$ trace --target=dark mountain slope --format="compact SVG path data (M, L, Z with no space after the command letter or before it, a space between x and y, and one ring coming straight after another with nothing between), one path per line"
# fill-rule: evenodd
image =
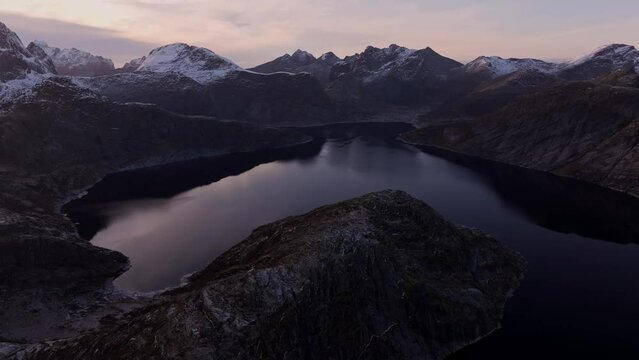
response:
M639 89L607 86L588 83L574 83L555 87L550 90L524 97L495 112L476 120L440 126L428 127L403 135L404 140L413 143L439 147L475 156L572 177L630 193L639 196L639 158L637 151L637 123L639 119Z
M36 87L31 98L2 107L0 115L0 165L3 190L0 200L3 218L8 219L0 234L0 283L27 284L32 282L39 283L62 279L70 285L77 278L107 277L119 274L126 267L126 259L120 255L98 248L78 238L72 225L57 210L58 203L92 184L105 174L120 169L230 152L257 150L270 147L291 145L307 141L308 137L291 131L260 128L247 123L218 121L210 118L181 116L160 109L155 106L138 104L124 105L109 102L84 89L74 86L66 79L47 80Z

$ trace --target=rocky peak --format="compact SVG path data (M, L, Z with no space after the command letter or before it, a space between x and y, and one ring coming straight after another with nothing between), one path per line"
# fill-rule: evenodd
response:
M35 55L25 48L19 37L4 24L0 22L0 82L16 79L21 79L26 77L31 74L43 74L54 73L55 69L51 68L50 60L41 54Z
M342 60L338 57L332 52L328 52L323 54L316 60L329 63L333 63L333 64L338 62Z
M382 61L391 61L396 59L400 57L404 57L409 56L415 52L415 50L409 49L392 43L389 47L385 48L377 48L372 46L368 46L361 55L361 56L365 58L369 58L373 60Z
M361 53L351 56L345 57L345 64L337 67L331 76L339 76L339 72L345 71L353 73L360 77L366 82L373 81L390 76L404 80L414 80L419 78L435 76L441 77L446 76L451 69L461 66L461 64L451 59L444 57L437 53L429 47L419 50L410 49L392 43L389 47L380 49L375 47L369 46Z
M257 66L248 70L263 73L274 73L278 72L301 73L309 73L323 84L327 83L332 66L340 60L332 53L327 53L316 59L311 53L298 49L292 55L286 54L266 63Z
M0 51L12 51L19 52L24 54L25 52L24 46L20 39L15 32L11 31L5 24L0 22Z
M205 48L193 46L183 43L174 43L157 48L151 51L140 63L136 71L157 72L163 73L168 72L178 73L201 83L208 83L213 82L227 75L232 72L241 70L240 67L229 60L216 54L210 50Z
M634 64L639 57L639 51L634 46L622 44L611 44L600 47L588 54L578 58L568 63L568 65L577 65L585 63L589 61L598 60L608 60L621 65L629 62Z
M316 59L313 55L308 52L298 49L291 55L291 58L300 63L303 65L305 65L315 61Z
M65 49L49 46L46 42L40 41L35 41L30 43L28 48L32 52L36 52L40 54L44 53L51 58L59 75L74 76L98 76L114 73L114 66L112 60L83 51L75 48Z
M38 46L33 42L26 47L27 51L39 61L44 64L48 72L55 74L57 74L57 70L55 64L53 60L42 48L43 47Z

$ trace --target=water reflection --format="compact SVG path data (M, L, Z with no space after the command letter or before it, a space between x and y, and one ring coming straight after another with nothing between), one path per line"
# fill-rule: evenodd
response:
M634 331L639 314L639 247L635 245L639 240L639 201L598 187L549 175L441 153L428 153L394 140L396 133L407 130L405 125L382 124L308 129L321 140L297 149L228 156L118 174L107 177L83 198L64 207L85 234L94 234L93 244L119 250L131 258L133 268L115 281L126 289L145 291L176 285L184 274L201 269L215 257L247 236L250 230L262 224L365 193L390 188L403 190L427 202L450 220L485 230L508 246L521 252L529 263L526 278L506 309L503 329L455 356L459 359L495 358L500 359L544 358L553 356L585 358L627 358L627 354L639 354L639 340Z
M564 233L573 233L591 238L623 243L639 243L639 201L627 195L591 184L535 171L468 157L432 148L423 147L422 150L472 170L481 176L486 184L496 191L501 200L533 222L547 228Z

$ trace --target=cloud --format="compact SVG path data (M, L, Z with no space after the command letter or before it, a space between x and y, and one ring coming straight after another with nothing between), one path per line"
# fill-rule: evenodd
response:
M73 47L110 58L118 65L137 57L143 56L159 45L154 43L129 39L123 34L116 31L58 20L33 17L15 13L0 11L0 19L19 36L25 45L34 40L42 40L53 46L64 48L69 48Z

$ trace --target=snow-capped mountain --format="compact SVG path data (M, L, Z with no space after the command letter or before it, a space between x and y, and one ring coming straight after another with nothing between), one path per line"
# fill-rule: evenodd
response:
M55 73L55 69L51 67L50 58L36 56L26 49L19 37L4 24L0 22L0 81L4 81L23 78L29 74L44 74Z
M33 53L39 52L43 52L51 58L59 75L70 76L99 76L113 73L114 67L112 60L83 51L75 48L67 49L63 49L49 46L46 42L40 41L35 41L30 43L27 49Z
M271 61L248 70L263 73L274 73L279 72L302 73L309 73L316 77L323 84L327 83L331 67L336 63L341 61L334 53L328 52L316 58L311 54L305 51L297 49L292 55L286 54Z
M639 74L639 51L634 46L622 44L611 44L599 48L588 54L571 61L562 64L561 77L571 80L589 80L601 76L607 75L621 69L632 69Z
M514 58L505 59L497 56L481 56L476 59L463 66L463 71L469 74L486 74L493 78L509 74L523 70L532 70L547 74L551 74L557 72L560 67L556 64L550 63L535 59L526 58L522 59Z
M188 77L202 84L210 83L224 77L230 73L243 69L226 58L220 56L209 50L204 48L192 46L182 43L176 43L163 46L152 50L146 57L134 60L129 63L133 68L139 63L135 72L176 73Z
M349 56L332 66L328 90L332 97L348 101L352 100L358 103L363 102L371 106L379 106L383 104L404 105L418 104L430 101L439 101L442 97L446 97L449 88L446 84L451 74L451 70L458 68L463 65L454 60L442 56L430 48L415 50L393 44L386 48L367 47L364 52Z
M0 105L11 102L15 99L30 95L33 87L43 82L50 76L55 74L56 70L51 59L45 54L38 52L33 53L26 49L17 35L2 23L0 21Z
M447 76L449 71L462 65L451 59L442 56L430 48L415 50L393 44L386 48L367 47L364 52L351 56L346 57L334 70L330 78L335 78L346 72L356 76L366 82L372 82L389 76L406 81L436 77L441 78Z

